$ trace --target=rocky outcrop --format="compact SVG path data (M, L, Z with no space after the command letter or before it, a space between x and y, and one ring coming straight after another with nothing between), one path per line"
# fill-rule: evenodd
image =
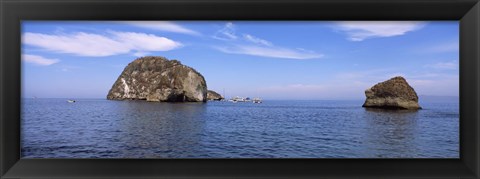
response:
M221 100L225 98L216 92L211 90L208 90L207 93L207 100L218 100L216 101Z
M207 86L204 77L198 72L192 68L181 64L178 60L169 60L163 57L148 56L139 58L130 63L123 71L111 88L106 99L115 100L134 99L161 102L205 102L207 99Z
M366 99L363 107L383 108L394 109L421 109L418 103L418 96L414 90L407 82L403 77L398 76L377 84L370 88L365 91Z

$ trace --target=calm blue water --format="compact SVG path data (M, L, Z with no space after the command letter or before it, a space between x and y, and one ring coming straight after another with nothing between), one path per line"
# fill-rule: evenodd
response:
M439 102L423 102L419 104L425 109L414 112L385 110L371 110L360 107L364 101L265 101L261 104L220 102L196 103L154 103L142 101L112 101L101 99L80 99L75 103L67 103L65 99L24 99L22 110L22 156L28 158L459 158L459 103Z

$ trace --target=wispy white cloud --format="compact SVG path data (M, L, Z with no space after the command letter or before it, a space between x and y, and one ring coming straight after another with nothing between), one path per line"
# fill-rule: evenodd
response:
M35 55L26 54L22 54L22 55L21 59L25 62L34 64L43 66L47 66L60 62L60 60L58 59L54 59L46 58L41 56Z
M146 56L150 54L151 53L145 52L136 52L132 54L133 56L140 57Z
M164 37L160 37L152 34L129 32L121 32L111 31L104 35L80 32L69 34L47 34L26 32L22 36L22 43L42 48L43 49L59 53L66 53L80 56L101 57L128 53L133 52L167 51L182 47L181 43Z
M348 39L352 41L362 41L366 39L384 37L389 37L403 35L409 32L421 29L425 24L425 22L415 21L344 21L342 22L337 22L335 28L346 33L348 35Z
M216 32L213 36L213 38L220 40L230 41L231 40L235 40L239 37L236 34L234 24L231 22L227 22L224 27Z
M215 47L219 50L225 53L238 54L243 54L257 56L277 58L294 59L309 59L320 58L324 56L321 54L305 52L305 51L291 49L278 47L264 47L260 46L242 45L233 45L235 46L223 47Z
M270 42L266 40L253 36L249 34L243 34L244 39L250 42L262 45L268 46L272 46L274 45Z
M161 31L171 32L192 35L197 35L195 36L202 35L198 32L168 21L126 21L122 23L124 23L135 26L150 29Z
M22 42L25 44L35 46L51 51L62 53L67 53L74 54L82 56L108 56L123 53L127 53L130 49L126 46L110 38L101 35L85 33L81 32L73 34L67 35L54 35L38 33L32 33L28 32L23 34L22 38Z
M134 50L143 52L154 51L168 51L182 46L182 44L180 43L164 37L160 37L152 34L139 33L133 32L109 32L114 35L114 39L122 43L127 46L130 50Z
M300 48L290 48L280 47L274 46L272 42L249 34L242 34L241 38L236 35L236 31L235 27L233 23L229 22L230 23L226 23L224 27L215 33L213 37L215 39L226 41L227 44L223 46L215 46L214 48L220 51L225 53L236 54L240 54L265 57L277 58L292 59L309 59L320 58L325 55L311 51Z

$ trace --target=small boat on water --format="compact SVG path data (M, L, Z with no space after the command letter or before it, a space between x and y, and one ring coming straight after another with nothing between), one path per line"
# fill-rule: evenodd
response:
M258 97L252 99L249 97L244 98L244 97L243 97L238 96L234 97L228 100L230 102L236 103L239 102L248 102L252 101L254 103L262 103L262 99Z
M245 98L237 96L233 98L228 101L235 102L245 102Z
M67 100L68 103L75 103L77 101L73 100Z

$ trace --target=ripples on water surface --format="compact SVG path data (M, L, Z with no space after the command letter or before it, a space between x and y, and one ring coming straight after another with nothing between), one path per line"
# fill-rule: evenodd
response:
M363 101L265 101L261 104L220 102L196 103L153 103L142 101L112 101L100 99L87 99L79 100L75 103L67 103L65 99L24 99L22 110L22 156L28 158L459 158L459 110L458 103L437 102L421 103L424 109L415 112L409 111L376 110L362 108Z

